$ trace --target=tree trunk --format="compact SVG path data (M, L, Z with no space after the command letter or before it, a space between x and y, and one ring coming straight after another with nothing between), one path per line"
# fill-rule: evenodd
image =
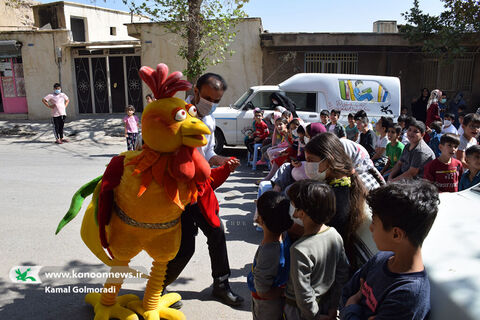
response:
M197 50L198 50L201 37L200 28L202 18L200 12L201 5L204 0L188 0L188 10L187 33L187 70L196 70L197 62L199 58ZM195 85L196 82L200 75L201 74L191 73L187 75L188 81ZM192 94L189 91L188 94Z

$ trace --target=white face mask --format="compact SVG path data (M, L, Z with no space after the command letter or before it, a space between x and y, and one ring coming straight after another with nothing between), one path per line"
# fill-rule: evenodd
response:
M305 165L305 173L308 178L311 179L318 181L325 181L326 177L326 170L322 172L319 172L319 164L325 160L324 158L322 161L318 162L306 162Z
M301 226L303 226L303 221L301 219L297 218L296 218L293 216L295 211L295 207L290 203L289 214L291 218L294 222L295 223Z
M196 105L197 111L200 116L203 117L207 115L212 111L215 104L201 97L200 97L199 101Z
M447 127L451 125L451 121L449 120L444 120L444 124L446 128Z
M308 143L310 140L310 138L306 136L304 136L304 143L307 144L308 144Z

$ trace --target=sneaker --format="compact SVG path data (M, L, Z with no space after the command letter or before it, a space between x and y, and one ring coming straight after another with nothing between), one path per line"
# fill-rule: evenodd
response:
M256 165L266 165L266 162L262 160L258 160L256 163Z

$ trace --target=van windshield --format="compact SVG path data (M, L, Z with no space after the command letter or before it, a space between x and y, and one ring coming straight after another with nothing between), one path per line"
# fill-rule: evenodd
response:
M250 96L253 92L253 91L254 90L250 89L247 91L234 103L233 108L238 109L242 108L241 107L244 103Z

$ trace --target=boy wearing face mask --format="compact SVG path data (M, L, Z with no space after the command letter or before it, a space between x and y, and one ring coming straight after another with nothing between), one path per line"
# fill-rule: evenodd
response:
M445 113L448 108L447 101L447 96L444 94L442 94L441 98L438 103L439 109L439 110L440 117L443 121Z
M446 113L444 116L444 121L442 130L441 134L450 133L457 135L458 135L458 131L453 124L455 120L455 116L451 113Z
M55 143L60 144L64 142L68 142L69 140L63 137L63 133L64 125L66 117L66 109L68 105L69 101L68 96L61 92L61 86L58 82L53 85L54 92L46 96L42 99L42 103L48 108L51 109L52 117L52 121L54 128Z
M294 183L287 193L294 208L294 217L301 220L304 227L302 236L290 247L290 272L285 294L286 298L286 304L284 310L285 319L290 320L313 319L336 319L337 312L342 286L348 280L349 272L348 261L344 251L342 237L335 229L326 225L336 213L336 205L335 194L330 186L317 181L304 180Z

